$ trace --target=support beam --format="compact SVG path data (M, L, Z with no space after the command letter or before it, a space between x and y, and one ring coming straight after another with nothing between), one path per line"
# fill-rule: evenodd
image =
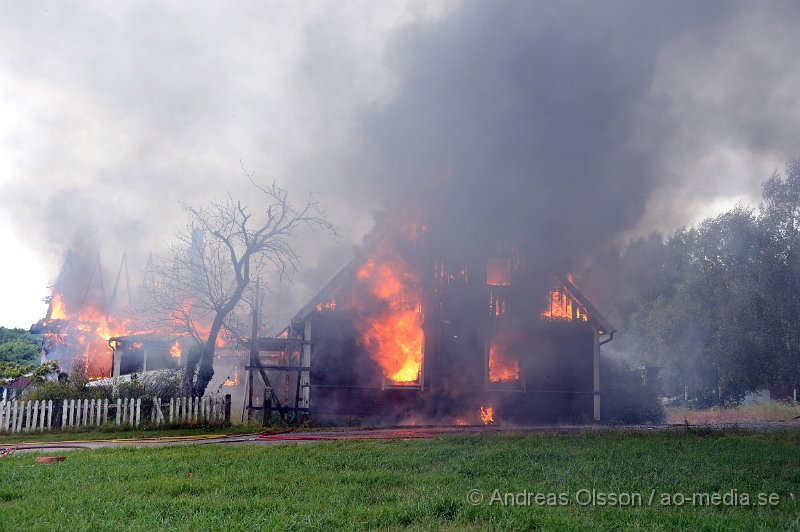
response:
M112 377L119 377L121 372L121 361L122 353L120 353L118 347L115 347L112 352L113 356L113 360ZM120 344L117 342L117 346Z
M304 321L303 345L302 352L301 367L311 367L311 333L311 319L309 318ZM310 404L310 371L302 371L299 373L302 398L300 406L302 408L308 409Z
M595 328L593 335L593 382L594 395L593 408L593 417L595 422L600 422L600 354L599 331Z
M248 380L246 384L247 388L247 422L250 423L251 411L253 404L254 395L253 391L254 377L251 368L259 362L259 354L257 340L259 326L258 305L258 298L260 290L260 278L257 278L256 285L255 299L252 310L252 320L251 337L249 357L249 364L247 368L248 374Z
M263 395L262 426L266 427L271 424L272 412L272 390L269 386L265 387Z

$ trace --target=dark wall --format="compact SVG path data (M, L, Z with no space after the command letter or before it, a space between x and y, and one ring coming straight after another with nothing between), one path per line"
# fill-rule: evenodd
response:
M473 419L481 406L493 405L496 422L530 423L591 421L593 412L593 330L585 323L541 323L530 332L530 339L522 356L521 369L525 382L525 392L490 389L485 382L485 329L467 326L470 321L433 319L426 320L426 343L424 389L381 389L381 369L357 343L352 317L338 309L333 312L321 312L312 316L311 401L312 417L319 422L372 422L395 423L406 421L452 422L455 417Z

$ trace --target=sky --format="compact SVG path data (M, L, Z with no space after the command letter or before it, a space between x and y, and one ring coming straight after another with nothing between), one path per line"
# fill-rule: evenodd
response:
M418 197L429 183L453 175L448 209L458 227L468 227L493 183L502 185L492 210L508 212L503 223L546 228L530 237L538 246L550 239L553 204L577 197L576 209L593 221L562 229L571 242L569 261L580 260L575 251L657 230L668 232L743 201L756 205L762 181L800 151L799 5L791 2L680 2L394 1L124 2L0 2L0 258L0 325L28 327L46 314L43 302L69 248L100 253L109 285L124 252L129 253L132 283L140 276L148 253L160 254L186 221L180 204L203 205L226 194L258 202L242 167L266 184L276 179L300 203L313 193L342 234L335 242L322 235L304 235L297 243L307 274L282 290L285 318L344 265L372 226L375 213L398 198Z

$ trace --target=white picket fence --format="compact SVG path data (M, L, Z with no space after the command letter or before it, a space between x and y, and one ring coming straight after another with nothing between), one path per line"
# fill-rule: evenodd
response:
M37 431L48 431L60 428L64 430L103 425L109 423L109 410L113 410L113 422L115 426L142 427L142 398L137 399L118 399L114 405L107 399L65 400L61 402L60 417L58 411L59 401L0 401L0 432L13 433ZM155 398L150 409L150 426L158 426L167 423L171 425L185 425L201 423L221 423L229 420L230 398L226 397L190 397L172 398L167 405L159 398ZM167 407L168 411L166 417L162 407Z
M15 401L13 400L0 402L0 431L4 432L17 433L23 431L41 430L39 431L52 430L53 422L54 403L52 400L46 401Z

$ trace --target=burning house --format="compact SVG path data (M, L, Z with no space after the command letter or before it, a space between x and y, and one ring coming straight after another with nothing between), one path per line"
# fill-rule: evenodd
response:
M106 293L99 253L89 260L69 250L50 297L46 299L48 309L45 317L30 328L32 333L41 334L43 338L42 363L53 360L58 361L62 371L70 371L76 362L82 364L89 378L108 377L112 375L114 363L114 352L109 340L114 337L147 333L143 330L137 330L130 313L130 285L127 267L127 257L123 254L118 273L110 296ZM127 289L127 305L119 296ZM124 277L124 289L121 283Z
M279 412L306 414L320 422L405 422L471 424L487 423L596 422L600 415L599 346L612 338L615 330L568 277L538 270L535 258L504 246L465 259L448 255L435 230L424 224L407 224L390 230L386 224L340 272L294 317L281 338L261 339L251 352L249 388L249 411L261 410L263 403Z
M131 375L166 371L171 374L186 365L185 354L195 340L173 328L159 327L134 313L127 264L127 256L123 254L111 293L106 294L99 252L90 259L69 250L51 295L47 300L48 308L45 318L32 326L31 331L43 336L42 362L57 361L62 371L68 372L81 363L89 380L105 382L111 378L129 379ZM242 350L226 345L221 336L217 342L218 349L215 355L216 377L211 383L211 390L239 386ZM198 321L195 326L202 327L202 323Z
M222 336L218 337L214 380L209 389L246 385L245 405L250 413L276 410L289 421L308 416L318 422L441 423L467 424L488 423L585 422L600 420L599 349L616 332L568 276L554 270L554 262L506 231L496 237L459 246L440 218L421 215L418 207L412 215L387 218L351 261L306 305L300 309L278 338L258 338L258 318L254 315L249 364L240 363L241 344L226 347ZM99 265L76 268L85 274L72 279L70 257L51 296L47 317L36 326L45 337L44 359L57 358L61 363L84 362L90 377L96 379L184 367L184 354L194 338L143 326L117 304L121 277L127 279L124 258L110 299L104 292ZM180 309L187 315L193 310L193 299L187 296Z

